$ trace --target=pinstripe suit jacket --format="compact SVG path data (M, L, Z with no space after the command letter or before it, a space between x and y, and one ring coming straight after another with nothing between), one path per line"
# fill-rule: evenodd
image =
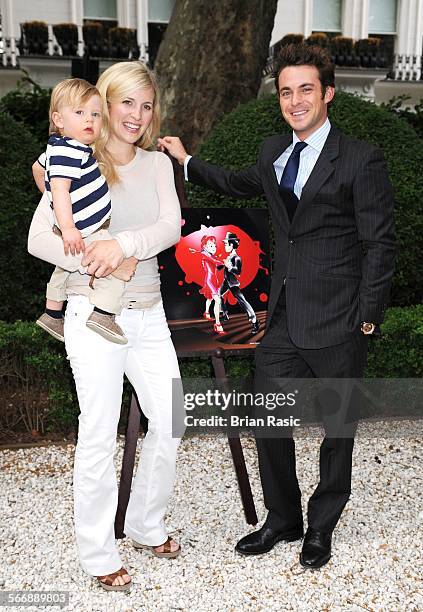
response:
M275 235L275 254L267 321L268 326L284 283L286 287L286 305L288 330L293 343L300 348L317 349L347 341L358 330L361 321L380 323L383 319L394 269L395 246L393 212L393 193L382 153L376 146L348 137L332 127L321 153L306 183L291 224L279 191L273 163L292 142L292 135L277 135L267 138L261 147L256 165L238 172L230 171L192 157L188 164L188 180L234 197L247 198L265 194L270 209Z

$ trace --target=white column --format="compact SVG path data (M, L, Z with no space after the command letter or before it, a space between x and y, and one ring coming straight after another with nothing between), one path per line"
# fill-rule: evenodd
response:
M342 23L342 32L344 36L352 38L356 40L369 37L368 35L369 0L345 0L342 5L343 6Z
M342 17L341 21L342 35L346 37L353 37L354 16L353 5L352 0L345 0L342 4Z
M78 26L82 26L83 22L83 0L71 0L71 22L77 25Z
M420 69L422 50L423 20L423 0L400 0L398 13L398 17L395 64L395 78L403 80L418 80L421 76L421 67Z
M305 37L310 36L312 32L313 20L313 0L304 0L304 12L303 29L303 33Z
M71 0L71 22L77 25L78 29L78 48L77 52L79 57L83 57L84 53L84 46L82 29L84 13L83 0Z
M397 30L396 49L396 53L400 55L408 53L409 47L409 26L411 15L411 4L412 0L400 0L399 3L398 17Z
M417 0L417 5L415 25L415 45L414 52L417 56L422 54L423 25L423 0Z
M10 39L10 50L5 49L5 60L9 55L12 66L16 66L16 54L17 50L16 43L16 33L14 27L13 0L3 0L2 5L2 10L4 21L2 26L3 32L3 39Z
M148 61L148 54L147 50L148 46L148 0L136 0L137 40L138 44L140 47L140 59L144 61Z
M421 70L422 50L423 28L423 0L416 0L417 5L415 9L415 37L413 53L416 59L415 66L415 73L414 78L418 81L421 77Z
M129 0L118 0L117 5L117 19L119 27L130 28L130 11Z
M359 39L363 39L368 37L368 32L369 10L369 0L362 0L361 5L361 13L360 28Z

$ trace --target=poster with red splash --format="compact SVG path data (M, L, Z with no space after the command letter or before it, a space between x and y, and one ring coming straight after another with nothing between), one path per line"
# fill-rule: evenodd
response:
M178 351L209 351L219 347L235 349L250 348L260 342L264 332L270 283L269 227L267 210L260 209L186 208L182 211L182 235L178 244L160 255L159 261L163 302L174 342Z

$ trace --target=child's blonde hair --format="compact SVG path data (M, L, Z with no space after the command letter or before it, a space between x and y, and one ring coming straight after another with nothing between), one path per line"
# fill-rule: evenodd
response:
M76 78L66 79L58 83L54 88L51 95L49 113L49 121L50 119L49 131L49 135L60 132L58 128L54 123L52 116L54 112L60 112L60 108L67 106L75 107L88 101L92 96L96 95L100 96L100 93L96 86L83 79Z
M95 154L103 174L110 185L119 182L119 177L115 168L115 163L112 156L107 150L107 146L110 136L108 128L109 120L109 114L108 103L121 102L134 91L140 89L152 88L154 93L153 108L153 115L151 123L135 145L143 149L148 149L152 147L160 129L160 104L158 84L154 73L141 61L129 61L116 63L108 68L101 75L97 83L97 87L103 101L103 117L105 121L100 135L95 144Z

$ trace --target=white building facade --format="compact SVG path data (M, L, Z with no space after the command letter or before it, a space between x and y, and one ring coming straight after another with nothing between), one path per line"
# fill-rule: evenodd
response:
M0 0L0 96L12 87L21 75L19 68L27 70L32 78L44 86L52 86L59 80L71 75L71 65L69 58L65 58L53 32L53 25L61 23L74 23L78 29L78 43L76 55L82 58L85 50L82 26L87 22L100 21L106 30L112 27L130 28L136 32L137 56L146 61L153 62L161 39L172 12L175 0ZM423 28L423 0L279 0L271 42L270 56L273 46L287 34L301 34L307 37L315 32L325 32L329 37L339 35L357 40L378 37L391 46L394 57L390 72L391 79L386 79L387 70L380 68L336 68L337 86L350 91L354 91L373 99L387 99L399 93L407 93L416 101L423 96L422 62ZM21 24L29 21L45 21L48 25L48 45L44 56L29 53L22 45L22 33ZM107 54L100 59L100 71L117 60ZM271 90L272 84L269 76L263 83L263 91Z
M357 40L373 37L379 38L393 47L393 65L390 71L393 79L386 80L386 70L336 68L336 82L339 87L381 101L400 93L406 93L416 102L423 97L422 62L423 32L423 0L295 0L279 0L271 40L271 48L287 34L301 34L307 37L316 32L323 32L330 36L339 35ZM272 86L268 78L263 88L268 91Z

